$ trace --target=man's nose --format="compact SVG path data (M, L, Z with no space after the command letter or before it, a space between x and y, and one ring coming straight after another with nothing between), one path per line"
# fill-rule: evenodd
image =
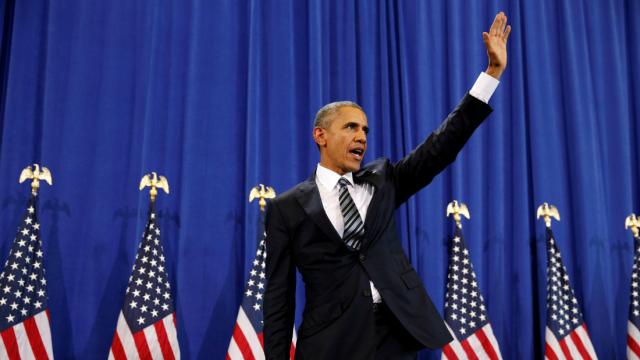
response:
M356 134L355 141L360 143L365 144L367 139L367 135L365 131L363 130L359 130Z

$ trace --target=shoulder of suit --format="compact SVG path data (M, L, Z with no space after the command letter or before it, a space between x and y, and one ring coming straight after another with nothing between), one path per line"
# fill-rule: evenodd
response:
M378 158L366 164L360 171L376 173L384 173L389 165L390 165L390 160L387 158Z
M283 203L294 200L298 192L314 184L310 184L311 179L308 179L302 182L301 182L282 193L277 195L274 199L271 200L272 202Z
M376 187L382 186L384 182L387 177L388 171L391 165L390 160L385 158L379 158L367 164L354 174L354 180L357 182L367 182L371 183Z

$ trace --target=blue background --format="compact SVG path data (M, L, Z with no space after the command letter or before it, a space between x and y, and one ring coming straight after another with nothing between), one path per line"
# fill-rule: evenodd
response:
M0 7L0 258L5 259L27 200L28 186L17 183L20 170L30 163L41 162L53 172L54 186L42 189L40 207L55 355L60 358L106 358L144 221L148 195L136 189L142 175L154 170L168 177L172 194L159 196L158 205L170 280L174 284L179 338L184 359L224 357L256 245L257 205L247 203L249 188L263 182L281 192L310 176L319 157L311 138L313 115L322 104L336 100L356 100L366 109L371 130L366 160L384 156L399 160L437 126L487 66L482 36L498 10L506 11L513 29L509 44L509 66L491 103L495 109L449 169L397 211L406 251L435 302L442 312L446 271L446 242L454 227L444 215L446 204L455 198L468 204L472 218L463 228L495 332L505 359L543 358L545 306L545 253L543 224L534 218L536 207L545 201L557 205L563 219L553 227L597 353L603 358L624 358L633 241L623 227L625 216L640 209L638 137L640 133L640 2L635 0L449 1L169 1L1 0ZM424 358L437 358L439 352L424 352Z

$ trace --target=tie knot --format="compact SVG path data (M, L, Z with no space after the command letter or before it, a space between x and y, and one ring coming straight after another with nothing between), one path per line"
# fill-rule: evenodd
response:
M341 187L347 187L350 183L346 178L342 177L341 177L338 182L338 183L340 186Z

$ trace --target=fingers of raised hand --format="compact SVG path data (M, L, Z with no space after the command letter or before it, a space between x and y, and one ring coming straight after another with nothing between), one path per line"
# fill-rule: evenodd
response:
M511 31L511 26L509 25L507 25L505 32L504 31L503 38L504 42L507 42L508 39Z
M496 15L492 24L489 31L489 34L494 36L499 34L499 29L501 28L502 18L502 12L501 12L497 14Z
M508 38L511 28L507 23L507 17L503 12L499 12L496 16L494 20L488 33L490 36L499 38L506 42Z

